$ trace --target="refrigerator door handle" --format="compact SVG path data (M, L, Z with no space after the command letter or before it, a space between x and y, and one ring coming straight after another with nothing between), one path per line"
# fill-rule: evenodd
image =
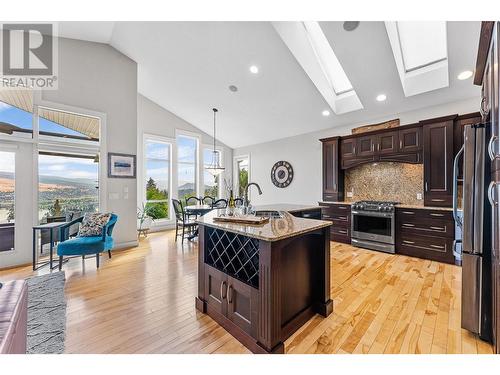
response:
M460 228L462 227L462 221L457 212L458 210L458 180L459 164L459 160L464 151L464 149L465 145L462 145L454 160L453 169L453 216L455 221Z
M498 200L497 202L494 198L494 194L493 193L498 183L499 182L491 181L488 188L488 199L490 203L491 206L494 207L498 205Z
M488 153L491 161L494 161L497 156L496 156L494 151L493 148L494 142L498 140L498 136L494 135L492 135L488 143Z

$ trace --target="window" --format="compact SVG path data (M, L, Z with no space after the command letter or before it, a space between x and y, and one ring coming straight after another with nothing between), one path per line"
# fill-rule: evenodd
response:
M39 152L39 200L38 215L40 222L57 221L64 221L67 214L72 213L78 217L87 212L96 212L99 210L98 169L98 164L95 160L95 156L85 155L62 154L43 152Z
M243 197L244 193L249 181L249 156L243 156L235 158L235 185L237 196Z
M0 151L0 252L9 251L14 249L15 225L14 226L15 216L15 153Z
M7 98L3 98L8 91L0 91L0 134L12 135L19 137L27 137L32 138L33 118L31 111L27 111L19 108L8 103Z
M210 196L215 198L219 198L220 192L220 183L221 175L217 176L213 176L204 169L210 166L213 162L214 153L213 148L207 148L209 147L203 149L203 154L204 172L203 170L204 183L203 192L204 196ZM217 160L221 160L221 151L216 149L216 156ZM222 162L220 165L222 166Z
M197 196L197 191L198 157L197 158L198 150L198 142L197 138L181 135L177 137L178 159L178 198L182 201L191 196Z
M144 147L145 157L145 171L144 175L145 179L145 197L147 212L149 216L156 220L166 219L170 219L169 211L171 171L171 144L166 142L154 139L146 139Z

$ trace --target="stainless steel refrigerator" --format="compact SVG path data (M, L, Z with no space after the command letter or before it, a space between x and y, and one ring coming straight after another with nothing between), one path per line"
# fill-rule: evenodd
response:
M457 248L461 248L461 254L456 250L456 257L461 256L462 270L462 286L461 323L463 328L479 335L482 339L490 341L492 333L491 237L491 206L488 199L488 186L491 180L490 166L490 159L487 154L487 143L490 138L490 124L465 125L464 134L463 159L463 219L457 213L457 172L461 152L456 156L454 166L454 214L457 225L461 228L462 238L456 240Z

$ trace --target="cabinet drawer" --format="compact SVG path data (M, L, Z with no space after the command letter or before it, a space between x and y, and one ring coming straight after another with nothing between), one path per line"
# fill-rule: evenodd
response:
M397 242L396 253L406 255L453 264L454 263L453 248L453 239L444 237L439 237L410 234L402 232L400 234Z
M415 220L422 219L426 220L430 219L434 219L446 221L454 221L452 212L443 210L421 209L414 209L398 208L396 211L396 215L405 220L411 220L412 217Z
M322 219L324 220L328 220L339 223L343 223L347 224L350 223L350 214L341 214L333 213L330 213L326 214L322 214Z
M350 244L351 243L350 228L348 227L343 227L333 224L330 230L331 238L332 241Z
M440 220L434 220L430 219L426 220L415 220L409 219L401 218L397 220L397 226L401 233L414 234L418 234L449 238L454 239L454 231L455 229L454 222L450 221Z

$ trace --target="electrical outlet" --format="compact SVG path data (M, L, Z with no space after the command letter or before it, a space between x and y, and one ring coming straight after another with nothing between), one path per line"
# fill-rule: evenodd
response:
M346 194L348 198L352 198L353 196L353 192L351 191L349 192L346 193Z
M422 193L417 193L416 196L417 196L417 200L422 200Z

